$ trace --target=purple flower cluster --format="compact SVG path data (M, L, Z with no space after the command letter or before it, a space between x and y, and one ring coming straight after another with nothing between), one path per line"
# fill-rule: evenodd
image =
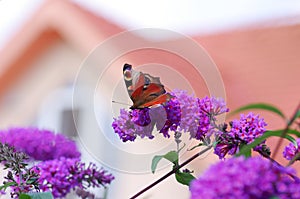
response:
M203 140L205 136L210 136L214 127L212 124L213 121L216 121L216 116L224 113L229 111L223 99L211 97L212 98L206 97L202 98L202 99L194 97L193 95L188 95L187 91L179 90L174 90L171 94L177 98L179 102L180 106L181 114L179 130L190 133L190 137L199 140Z
M198 123L197 128L197 132L193 137L193 134L191 134L191 138L192 137L199 140L203 140L205 136L209 136L212 135L215 130L216 125L215 127L216 116L220 115L229 111L229 109L227 108L224 100L220 98L216 98L212 97L211 98L205 97L206 98L198 99L199 115Z
M267 124L265 123L263 118L259 118L259 115L255 115L251 112L246 115L242 114L241 115L240 120L233 120L231 125L231 129L229 133L230 137L237 137L243 141L247 143L251 143L256 138L262 135L266 131L265 127Z
M186 91L180 90L174 90L172 94L177 97L180 101L181 114L179 131L188 132L191 134L191 138L195 138L197 133L198 127L198 122L200 118L200 114L199 109L197 98L191 95L188 95Z
M202 176L192 182L190 187L191 195L191 199L197 199L201 198L210 199L223 199L234 198L245 199L254 198L252 199L277 197L283 199L300 199L300 183L299 179L294 179L289 176L294 173L294 170L277 165L261 157L256 157L245 159L243 156L238 158L233 158L223 161L211 166Z
M47 130L41 130L37 128L11 128L9 129L0 131L0 140L2 143L6 143L14 147L18 150L20 150L24 152L31 157L36 160L49 160L56 159L62 157L72 158L76 158L80 157L80 153L77 148L75 142L67 138L61 134L55 134L51 131Z
M265 123L263 118L259 118L259 115L255 115L251 112L246 115L242 114L239 120L233 120L230 124L231 127L229 131L226 130L217 132L217 144L214 152L218 155L221 160L228 154L232 155L238 152L240 146L253 142L256 138L261 136L266 131L265 127L267 124ZM255 149L259 150L263 148L261 142L261 145Z
M212 117L214 117L221 114L228 112L229 110L226 106L226 105L225 101L221 98L217 98L213 97L209 98L210 97L204 97L206 98L198 99L199 106L200 108L200 110L209 115Z
M180 104L177 97L173 97L163 106L166 112L166 118L164 126L160 129L160 133L163 133L164 136L170 138L169 131L176 131L178 127L180 124L181 115L181 111ZM162 115L157 114L156 117L156 121L165 121L160 119L164 119L162 118L158 117Z
M65 197L70 191L77 188L81 189L87 187L99 187L107 185L105 184L110 184L114 177L106 171L102 169L99 169L96 165L91 163L86 167L85 163L80 162L80 160L76 158L71 159L62 157L63 158L41 162L33 168L40 174L39 182L41 190L46 191L51 191L54 197L57 198Z
M20 193L26 193L34 191L39 190L38 185L37 178L38 180L38 174L31 169L28 169L27 165L27 161L29 158L24 152L16 151L14 147L7 144L0 143L0 163L4 165L4 169L6 169L8 173L4 177L3 186L0 186L0 190L4 189L4 192L9 185L11 189L10 194L12 198L19 198Z
M181 112L180 111L180 106L178 102L177 98L171 98L165 105L157 107L152 108L136 109L127 111L121 108L119 117L114 119L112 126L114 130L119 136L123 142L130 141L134 141L138 135L142 138L147 137L151 139L155 137L152 134L155 125L156 129L166 137L170 137L169 132L170 130L175 131L179 125Z
M116 119L115 117L112 126L115 132L119 135L120 139L124 142L129 141L134 141L138 135L143 138L145 136L151 139L155 136L152 135L153 125L147 124L149 125L145 125L148 122L144 120L139 121L139 119L143 118L147 120L148 120L148 117L143 115L145 110L148 111L148 109L137 109L130 111L126 111L125 109L121 109L120 112L120 116ZM139 116L140 113L143 116ZM146 114L149 115L149 112ZM143 124L143 125L139 125L139 124Z
M127 140L134 141L137 136L144 137L153 138L152 132L155 125L159 132L163 134L166 137L170 137L170 132L180 131L189 132L191 138L203 140L205 136L210 135L214 127L211 122L216 120L216 116L229 111L226 107L224 100L215 98L214 97L210 98L206 97L201 99L188 95L186 91L176 90L170 93L174 97L164 104L162 106L142 109L136 109L128 111L121 109L119 118L114 118L112 125L114 130L125 143Z
M297 142L297 146L293 143L291 143L287 146L285 148L283 152L283 156L288 160L291 160L297 155L295 154L299 154L300 152L300 138L299 138L295 141ZM300 158L297 158L297 160L300 160Z
M16 184L10 187L11 191L10 194L11 198L13 198L18 199L21 192L22 193L27 193L39 191L38 183L36 181L34 185L30 183L34 181L38 178L38 174L33 170L30 171L32 178L30 178L28 177L28 173L24 172L22 172L22 181L20 181L20 175L18 174L13 174L13 179L9 179L6 177L5 177L7 180L6 183L13 183Z
M131 116L132 118L131 119L134 124L141 126L146 126L150 124L151 122L149 111L148 107L143 109L136 109L132 111Z

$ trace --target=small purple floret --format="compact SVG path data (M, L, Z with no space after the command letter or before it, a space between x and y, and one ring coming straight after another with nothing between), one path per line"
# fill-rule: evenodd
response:
M295 158L296 154L299 154L300 152L300 138L299 138L295 141L297 142L297 146L293 143L289 143L289 145L285 147L284 151L283 152L283 156L288 160L293 160L291 159ZM300 158L296 159L299 160L300 160Z

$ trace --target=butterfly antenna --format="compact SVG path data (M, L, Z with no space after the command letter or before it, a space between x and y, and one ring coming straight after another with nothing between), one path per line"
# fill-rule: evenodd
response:
M119 102L112 100L112 103L115 103L128 106L132 106L126 103Z

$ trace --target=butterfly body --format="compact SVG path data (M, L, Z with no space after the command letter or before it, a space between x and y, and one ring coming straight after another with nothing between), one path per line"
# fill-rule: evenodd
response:
M124 80L130 97L133 102L133 105L129 108L134 109L140 109L154 106L163 104L167 102L171 97L172 99L172 95L171 95L165 91L164 87L161 83L159 77L154 77L148 74L133 70L131 65L127 64L125 64L123 68L123 70Z

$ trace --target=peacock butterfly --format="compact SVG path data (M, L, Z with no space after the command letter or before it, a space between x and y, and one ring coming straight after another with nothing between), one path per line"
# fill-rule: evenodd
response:
M163 85L162 84L159 77L154 77L148 74L137 71L132 69L132 65L128 64L124 64L123 71L124 79L128 92L129 95L133 103L133 105L129 108L134 109L140 109L162 104L166 103L169 99L173 97L173 96L166 92Z

